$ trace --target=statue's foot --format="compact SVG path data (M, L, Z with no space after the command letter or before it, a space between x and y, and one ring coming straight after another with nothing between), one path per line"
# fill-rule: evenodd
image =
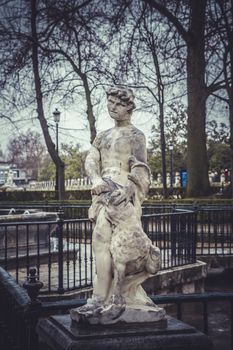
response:
M103 323L103 320L107 321L111 321L116 319L121 316L121 315L125 310L125 305L121 305L111 304L107 306L100 312L100 315Z
M92 316L100 312L103 308L103 301L101 298L94 296L91 298L87 299L87 303L83 306L78 308L78 313L81 315Z
M113 323L112 321L117 319L124 312L126 307L125 300L122 296L118 295L113 295L108 305L104 305L104 301L98 297L94 296L90 299L87 300L87 304L81 307L71 310L71 316L72 320L79 322L87 322L91 324L109 324Z
M100 313L101 317L103 317L110 320L113 320L119 317L125 310L126 305L125 304L125 299L120 295L112 295L109 305L105 306L103 310Z

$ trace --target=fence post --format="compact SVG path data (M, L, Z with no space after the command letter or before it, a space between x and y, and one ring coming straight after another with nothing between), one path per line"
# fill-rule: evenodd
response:
M58 238L58 292L59 294L63 294L64 293L63 280L63 233L64 217L64 213L61 207L60 206L58 213L58 217L57 222L58 226L57 230Z
M24 290L25 288L31 300L31 303L35 304L40 303L37 298L40 290L43 286L43 283L38 280L37 272L36 268L30 268L29 273L26 282L23 284Z
M198 217L199 207L197 203L195 203L193 207L194 211L194 215L193 236L193 256L194 262L196 262L197 250L197 242L199 241L198 234Z
M176 206L175 203L172 207L172 212L170 216L171 220L171 238L170 236L171 242L171 254L172 258L174 258L176 257L176 253L177 235L177 219L176 215L173 215L173 212L174 214L176 210ZM173 261L172 264L173 266Z
M25 288L31 300L30 306L28 310L26 312L24 316L25 316L25 322L27 326L27 340L26 338L27 343L25 345L25 350L30 350L32 349L37 350L38 348L38 337L36 331L36 327L38 320L39 317L41 313L41 301L37 299L40 290L43 286L43 283L38 280L37 272L36 268L31 268L29 271L26 282L23 284L24 290Z

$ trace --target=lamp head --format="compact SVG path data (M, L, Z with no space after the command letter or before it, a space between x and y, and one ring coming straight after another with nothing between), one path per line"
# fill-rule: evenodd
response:
M57 123L61 122L60 121L60 117L61 113L56 107L55 110L53 113L54 122Z

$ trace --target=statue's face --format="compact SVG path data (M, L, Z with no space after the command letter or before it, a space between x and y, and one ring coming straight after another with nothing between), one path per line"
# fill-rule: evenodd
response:
M130 119L131 115L131 113L129 113L129 107L127 103L119 99L118 97L109 95L111 96L108 97L108 101L107 105L110 116L117 121L121 121Z

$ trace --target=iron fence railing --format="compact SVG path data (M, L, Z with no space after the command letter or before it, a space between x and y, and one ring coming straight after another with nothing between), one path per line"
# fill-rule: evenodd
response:
M233 205L221 205L223 206L215 205L190 205L192 204L183 205L165 206L160 208L157 204L155 205L144 206L144 212L152 213L160 210L169 211L169 209L177 212L177 210L192 210L196 212L196 253L197 257L204 256L228 255L228 256L233 254Z
M64 218L67 219L74 219L87 218L88 216L88 210L90 206L89 204L73 204L75 205L67 204L61 204L57 203L53 204L44 203L27 203L25 204L0 204L0 215L17 214L21 214L26 210L31 210L47 212L57 212L60 210L62 210L64 214Z
M56 203L52 204L44 203L35 203L17 204L13 204L0 204L0 215L8 215L9 213L16 214L22 214L26 210L32 210L48 212L57 212L62 209L65 219L73 219L88 218L88 210L91 204L64 204ZM165 204L159 204L157 205L143 205L142 210L142 214L152 214L170 212L173 210L173 206Z
M202 207L197 213L197 256L210 255L233 255L233 206L228 207Z
M23 222L8 222L0 223L0 265L14 276L17 282L21 283L29 273L29 268L35 266L37 269L39 278L43 282L44 286L41 292L48 293L57 292L62 294L66 291L85 288L92 286L95 263L92 253L92 223L87 219L64 219L60 211L57 221ZM177 266L193 263L196 261L195 248L195 212L189 211L179 211L181 212L154 214L147 214L142 216L142 224L144 229L154 244L158 246L161 250L161 261L163 270Z
M173 211L175 212L156 214L146 214L142 216L142 224L144 230L155 245L159 247L161 251L161 255L162 269L166 269L184 265L196 262L196 253L195 249L196 243L196 213L192 211Z
M19 282L23 281L28 273L30 267L35 266L44 285L43 292L50 293L55 291L61 293L75 289L80 289L92 286L95 263L92 254L92 224L87 218L89 205L64 205L60 208L58 204L48 205L18 205L14 208L17 213L26 209L37 209L41 211L60 212L58 221L22 222L0 222L0 266L11 272ZM142 226L154 244L158 246L161 250L162 270L195 262L197 257L219 255L233 255L233 206L201 206L197 207L176 205L143 205ZM5 214L12 206L0 208L0 213Z

